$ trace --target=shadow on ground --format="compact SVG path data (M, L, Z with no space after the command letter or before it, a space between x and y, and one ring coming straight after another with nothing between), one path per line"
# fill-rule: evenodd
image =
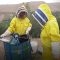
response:
M38 60L36 59L41 60L42 53L38 52L34 54L32 54L32 60Z

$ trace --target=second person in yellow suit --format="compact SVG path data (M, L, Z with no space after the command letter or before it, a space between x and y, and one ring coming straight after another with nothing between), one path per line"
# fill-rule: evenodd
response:
M46 4L41 4L35 12L35 14L33 14L33 16L42 27L40 36L43 48L42 59L45 60L55 60L52 53L51 43L56 42L60 42L60 36L59 31L59 27L56 19L55 16L54 17L48 5Z
M26 8L24 7L26 6L21 6L18 10L15 17L11 20L10 25L6 31L0 36L3 37L4 37L9 35L13 33L16 33L20 35L29 34L29 32L31 29L32 25L30 21L27 17L27 13L28 13Z

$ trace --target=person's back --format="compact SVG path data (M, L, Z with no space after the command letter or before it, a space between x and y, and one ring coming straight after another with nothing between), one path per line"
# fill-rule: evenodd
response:
M41 26L42 27L40 36L43 48L42 59L45 60L54 60L54 58L52 54L52 48L51 44L54 42L60 42L59 28L56 18L54 17L48 5L46 4L41 4L36 11L34 15L33 13L33 16L38 22Z

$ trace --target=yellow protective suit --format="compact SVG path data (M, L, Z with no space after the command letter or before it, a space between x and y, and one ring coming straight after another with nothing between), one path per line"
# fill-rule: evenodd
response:
M26 31L28 27L32 27L32 24L31 24L29 19L26 17L25 19L21 19L16 17L14 17L11 22L9 28L8 26L8 30L12 33L18 33L20 35L26 34Z
M53 16L49 7L47 4L42 4L39 6L39 10L40 8L42 12L47 16L48 20L42 29L40 37L41 37L41 40L43 48L43 52L42 56L43 60L54 60L53 57L52 53L51 44L53 42L59 42L60 41L59 28L56 18Z

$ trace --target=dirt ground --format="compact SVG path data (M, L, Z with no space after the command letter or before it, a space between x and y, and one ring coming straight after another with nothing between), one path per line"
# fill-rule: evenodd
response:
M4 47L3 42L0 42L0 60L4 60L4 55L5 55L4 51Z

